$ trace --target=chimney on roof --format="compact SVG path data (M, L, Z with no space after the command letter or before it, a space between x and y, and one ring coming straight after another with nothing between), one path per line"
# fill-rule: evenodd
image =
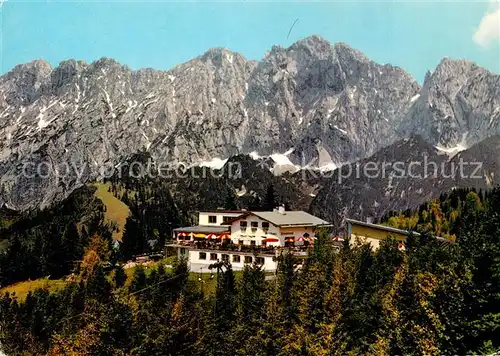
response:
M285 212L285 207L284 205L280 205L278 208L278 213L283 214L284 216Z
M366 217L366 222L372 224L373 222L373 217L369 216L371 217Z

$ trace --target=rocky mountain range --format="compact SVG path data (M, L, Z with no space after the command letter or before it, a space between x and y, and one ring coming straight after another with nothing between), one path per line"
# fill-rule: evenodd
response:
M415 209L432 199L438 198L442 194L458 188L472 188L485 191L491 189L500 183L500 135L494 135L451 157L449 153L441 150L430 144L419 135L399 141L381 150L369 158L343 166L322 182L321 186L309 209L316 215L334 220L336 226L341 226L344 219L348 217L363 220L370 218L377 221L389 213Z
M420 92L400 128L400 132L405 136L413 134L419 134L428 142L451 152L455 153L483 140L492 135L500 133L500 85L499 76L493 74L471 62L460 60L452 60L444 58L433 73L428 72Z
M63 62L56 68L41 60L19 65L0 78L0 183L0 205L19 210L46 206L67 196L76 188L99 177L104 169L116 167L129 157L139 152L146 152L158 163L197 165L212 165L239 154L252 153L256 156L278 156L291 166L333 169L386 152L387 148L415 135L444 159L450 155L500 133L500 77L466 61L444 59L432 73L428 73L422 87L401 68L386 64L381 66L342 42L334 45L317 36L311 36L286 48L275 46L259 62L246 60L242 55L221 48L211 49L201 56L166 71L147 69L133 71L111 59L102 59L93 63L71 60ZM397 149L403 153L416 149L403 145Z

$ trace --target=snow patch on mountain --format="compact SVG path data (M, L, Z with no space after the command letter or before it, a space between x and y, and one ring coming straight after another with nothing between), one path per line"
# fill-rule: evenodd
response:
M324 172L333 171L337 169L338 167L335 163L331 162L321 166L320 168L319 166L319 171Z
M337 125L333 125L333 127L345 135L347 135L347 131L338 127Z
M254 151L249 154L252 159L257 161L262 160L271 159L274 163L273 167L269 167L271 172L276 174L280 174L286 172L295 172L301 169L301 165L296 165L291 162L289 155L294 152L294 148L291 148L284 153L274 153L270 155L266 156L262 156L257 153L259 152Z
M469 133L470 132L466 131L462 135L460 143L453 147L443 147L439 145L434 146L438 151L444 154L446 154L451 158L457 154L458 153L467 149L468 149L468 147L466 143L467 141L467 137Z
M229 159L213 158L211 160L207 161L203 161L198 164L198 166L203 167L208 167L212 169L222 169L222 168L226 163L228 160Z
M256 151L252 151L254 152L249 153L249 156L254 160L258 160L263 158L265 157L260 156Z
M286 154L273 154L269 156L276 164L281 165L289 165L294 166Z
M458 153L467 149L467 147L461 144L458 145L453 147L448 148L439 146L434 146L440 153L448 155L451 158L455 156Z
M246 194L247 193L247 189L246 189L245 185L242 185L240 190L236 190L236 195L238 195L240 197Z

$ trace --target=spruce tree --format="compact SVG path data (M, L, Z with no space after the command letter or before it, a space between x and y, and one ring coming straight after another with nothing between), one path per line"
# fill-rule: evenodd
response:
M239 314L241 321L245 328L254 326L261 319L265 301L264 297L265 289L265 275L262 267L254 263L251 265L245 265L242 277L239 283Z
M129 288L130 292L136 292L142 289L146 286L147 279L145 271L143 266L138 264L135 268L131 284Z
M118 266L115 270L114 278L115 286L116 288L120 288L123 287L126 281L127 277L125 271L122 266Z
M277 207L276 197L273 183L272 183L268 185L262 208L263 211L273 211L273 209Z

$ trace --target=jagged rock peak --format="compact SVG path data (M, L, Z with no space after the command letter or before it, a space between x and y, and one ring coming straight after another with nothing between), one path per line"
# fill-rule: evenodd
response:
M235 59L239 62L246 62L246 59L240 53L234 52L226 48L220 47L215 47L217 48L212 48L206 51L203 55L199 57L202 61L207 62L211 62L215 66L220 67L226 64L232 64Z
M330 53L332 50L332 46L330 42L323 38L317 35L313 35L297 41L288 48L288 50L299 50L304 49L308 50L313 53Z
M88 66L88 65L85 61L81 60L69 59L68 60L64 60L59 63L58 67L61 68L67 68L80 69Z
M92 71L101 71L104 75L108 70L113 71L125 71L132 72L131 68L129 66L121 64L121 63L114 59L105 57L103 57L93 62L89 65L86 67Z
M436 70L437 71L441 68L456 68L460 67L461 68L479 68L475 62L469 60L461 59L454 59L447 57L443 57L437 67Z
M464 60L456 60L446 57L442 59L433 72L428 72L424 81L424 85L432 81L440 81L444 79L453 77L455 78L459 78L469 77L475 70L480 69L475 63L470 61Z
M42 76L48 75L52 70L50 63L42 59L37 59L39 60L34 60L30 62L17 65L11 70L7 74L7 76L12 75L16 75L19 73L30 73Z
M418 97L415 97L415 102L408 116L402 123L407 126L404 131L408 132L409 127L411 132L421 134L425 140L439 147L453 151L462 150L492 135L500 133L500 117L499 88L500 76L492 73L468 60L455 60L448 58L443 58L433 72L427 72L424 82L423 89Z
M240 54L224 48L213 48L201 55L168 71L141 69L133 71L112 59L104 58L89 64L73 60L65 61L53 70L46 61L36 61L20 66L0 79L0 202L19 209L47 205L66 196L80 185L98 177L101 168L108 164L119 164L126 157L145 150L159 163L183 162L192 165L226 159L234 155L256 152L260 155L277 155L279 161L330 167L366 158L404 137L419 134L432 145L453 147L460 143L474 143L500 131L500 111L498 77L478 69L472 77L457 75L445 59L441 66L446 75L452 75L449 80L437 70L435 82L425 94L416 81L400 68L376 63L344 43L331 44L320 36L310 36L286 48L276 46L261 62L248 61ZM80 180L69 174L61 185L55 180L20 180L18 169L23 162L51 162L54 172L57 162L76 162L86 169Z
M367 57L360 51L350 46L346 43L342 42L339 42L334 44L335 53L340 57L342 57L350 60L354 60L358 62L370 62L371 60Z

